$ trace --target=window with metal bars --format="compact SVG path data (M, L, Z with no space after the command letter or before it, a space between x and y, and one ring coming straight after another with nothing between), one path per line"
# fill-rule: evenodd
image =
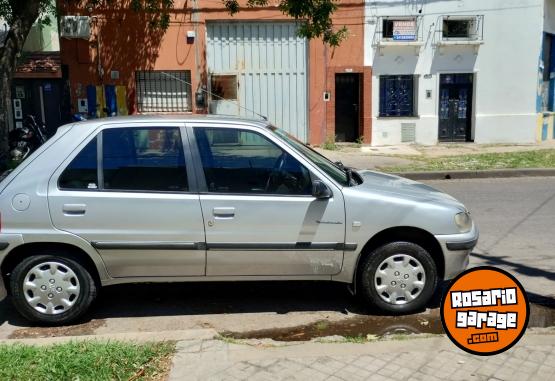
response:
M384 76L380 76L380 106L379 115L382 117L416 116L415 103L415 76L411 75L386 75Z
M137 103L138 111L142 113L157 112L192 112L191 85L191 72L187 70L182 71L136 71L136 85Z

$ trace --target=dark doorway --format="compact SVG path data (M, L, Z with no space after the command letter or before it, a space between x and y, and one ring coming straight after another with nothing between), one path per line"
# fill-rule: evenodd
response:
M62 79L14 79L13 83L12 94L13 98L21 105L21 111L14 114L15 128L28 115L33 115L36 119L38 123L45 123L48 135L53 135L58 127L68 121L67 112L64 108L63 95L64 90L63 85L64 83Z
M473 86L473 74L441 74L440 78L439 99L439 142L460 142L471 141L472 100Z
M359 137L359 130L360 116L359 112L360 98L360 91L359 74L350 74L336 74L335 79L335 127L336 141L341 142L355 142Z

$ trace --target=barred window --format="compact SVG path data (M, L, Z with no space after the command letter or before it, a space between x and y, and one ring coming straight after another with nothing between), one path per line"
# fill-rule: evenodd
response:
M191 71L136 71L136 81L137 101L138 111L143 113L154 112L188 112L192 111L191 87Z
M380 76L380 94L379 113L380 117L408 117L416 115L415 104L415 77L411 75L387 75L383 76Z

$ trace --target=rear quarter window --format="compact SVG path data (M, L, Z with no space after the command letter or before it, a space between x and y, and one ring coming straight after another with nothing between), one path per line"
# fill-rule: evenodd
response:
M58 184L60 189L98 189L98 177L97 142L97 137L87 144L71 162L66 168L60 177Z

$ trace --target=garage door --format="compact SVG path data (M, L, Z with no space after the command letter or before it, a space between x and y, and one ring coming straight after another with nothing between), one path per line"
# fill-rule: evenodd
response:
M246 23L218 23L207 24L207 55L210 90L213 94L210 104L210 112L220 114L234 114L249 117L255 116L252 111L267 117L269 121L284 129L303 141L307 140L308 119L307 114L307 40L297 36L297 24L289 22Z

